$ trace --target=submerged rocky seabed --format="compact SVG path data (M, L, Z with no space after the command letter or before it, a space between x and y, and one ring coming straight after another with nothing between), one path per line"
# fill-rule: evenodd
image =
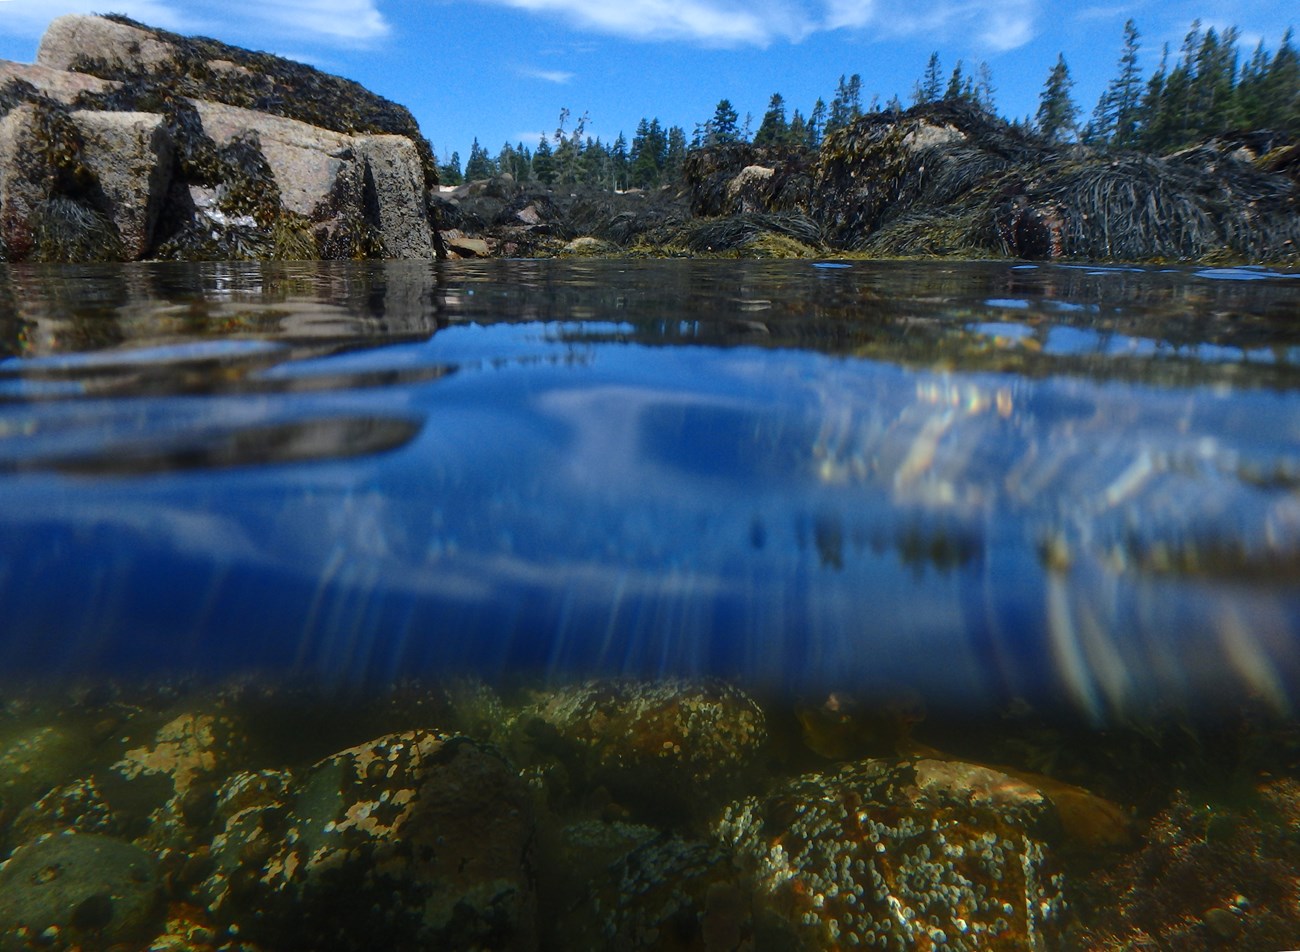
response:
M344 695L247 679L220 684L87 685L57 690L6 689L0 717L0 948L198 950L383 949L1142 949L1288 948L1300 941L1300 731L1247 703L1198 723L1181 716L1097 729L1015 707L974 721L926 712L904 692L891 699L833 694L818 700L760 697L725 682L592 681L555 686L449 681Z

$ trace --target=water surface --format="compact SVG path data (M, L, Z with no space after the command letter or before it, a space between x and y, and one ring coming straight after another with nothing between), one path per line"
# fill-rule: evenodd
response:
M880 686L917 692L933 707L992 708L1017 698L1063 704L1095 721L1148 708L1208 709L1251 696L1286 714L1300 684L1300 280L1263 269L1144 269L987 263L495 261L478 263L132 265L76 268L8 266L0 287L0 671L23 678L259 669L335 683L381 682L422 674L718 676L797 694Z

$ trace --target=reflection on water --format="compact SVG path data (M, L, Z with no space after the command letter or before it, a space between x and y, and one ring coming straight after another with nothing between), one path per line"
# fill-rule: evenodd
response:
M648 262L496 262L363 265L139 265L105 268L8 267L0 275L0 466L0 668L45 675L112 670L293 670L336 682L465 669L492 680L511 672L720 675L811 693L849 684L908 685L935 707L1001 704L1012 697L1064 702L1091 717L1255 695L1285 713L1300 686L1300 281L1275 272L943 264Z
M1300 280L1259 269L1175 270L986 264L497 261L485 263L159 265L0 269L0 949L604 949L1283 949L1300 943L1300 732L1294 717L1300 670Z

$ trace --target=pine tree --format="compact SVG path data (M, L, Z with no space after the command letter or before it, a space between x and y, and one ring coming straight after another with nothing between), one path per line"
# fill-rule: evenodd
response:
M753 142L755 146L772 146L784 144L787 138L789 130L789 124L786 117L785 104L784 100L780 93L774 93L771 97L768 106L758 130L754 137Z
M942 70L938 51L933 51L929 58L923 78L916 83L913 92L913 104L918 105L938 101L943 91Z
M1098 145L1128 148L1135 145L1143 87L1139 63L1139 33L1134 20L1129 18L1123 26L1124 43L1118 63L1118 74L1110 83L1095 107L1090 125L1090 138Z
M684 130L678 126L671 126L668 131L667 135L663 173L663 181L678 181L681 177L682 168L685 161L687 149L687 142Z
M861 100L861 78L859 74L854 74L847 79L842 74L837 84L836 93L832 100L825 126L825 134L829 134L845 127L862 115Z
M631 146L629 179L632 186L639 188L654 188L662 184L664 170L668 160L669 143L667 135L658 119L648 120L643 118L638 124Z
M461 162L458 152L453 151L448 161L438 166L440 184L452 186L462 184L464 179L461 167Z
M1264 126L1294 135L1300 135L1300 56L1294 44L1294 31L1288 28L1262 82L1263 104L1262 117Z
M974 102L988 113L995 113L995 101L996 89L993 82L991 66L983 60L978 67L977 78L974 88Z
M808 133L807 144L810 149L815 149L819 148L826 132L827 106L823 99L818 97L808 119L807 126Z
M740 130L738 124L738 114L729 100L724 98L717 104L713 117L706 125L707 131L704 145L715 145L736 142L740 140Z
M533 155L532 166L533 174L539 182L549 185L554 183L556 176L556 169L552 147L548 137L543 135L540 139L536 150Z
M1040 135L1052 142L1063 141L1066 136L1074 132L1078 110L1069 94L1073 84L1064 55L1059 53L1057 62L1051 71L1040 96L1040 102L1034 123L1035 127Z
M470 156L466 164L464 175L467 181L476 181L490 178L496 174L496 169L486 150L479 143L476 137L472 144Z
M610 151L611 167L615 190L626 190L629 186L630 163L627 139L621 131Z
M1238 32L1235 27L1228 27L1221 36L1214 28L1207 29L1195 58L1195 75L1190 88L1193 121L1189 124L1189 130L1195 138L1222 133L1234 127L1239 121L1236 98L1234 94L1237 81L1238 52L1236 46Z
M808 147L808 129L807 122L799 110L795 109L790 119L787 131L786 144L800 148Z
M962 61L958 60L943 95L943 101L958 101L967 98L967 82L963 75Z

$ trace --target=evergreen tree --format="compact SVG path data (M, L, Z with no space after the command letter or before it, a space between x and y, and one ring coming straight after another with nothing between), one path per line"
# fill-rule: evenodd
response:
M1070 95L1073 84L1064 55L1059 53L1057 62L1051 71L1040 96L1040 101L1034 124L1039 134L1050 141L1061 141L1074 131L1078 111Z
M461 168L461 162L458 152L453 151L449 160L438 166L438 171L440 184L452 186L462 184L464 180Z
M1196 53L1193 77L1190 88L1191 121L1188 130L1194 138L1222 133L1236 126L1239 120L1235 90L1237 79L1238 54L1236 43L1238 32L1235 27L1229 27L1220 36L1213 27L1207 30Z
M1294 44L1294 30L1288 29L1270 64L1263 85L1263 126L1295 135L1300 135L1300 56Z
M789 124L787 120L784 100L780 93L774 93L770 99L768 107L753 141L755 146L772 146L784 144L787 139L789 131Z
M610 151L611 168L615 190L624 190L629 187L630 161L628 147L628 143L624 135L621 131Z
M825 126L825 134L829 134L845 127L862 115L861 98L861 78L858 73L846 79L842 74L837 84L836 93L832 100Z
M1124 43L1118 63L1118 74L1110 83L1098 101L1089 126L1091 138L1096 144L1127 148L1135 145L1143 87L1138 59L1139 55L1139 33L1134 20L1129 18L1124 25Z
M818 98L815 103L807 122L807 144L810 149L816 149L820 147L826 131L827 106L823 99Z
M987 62L981 61L978 70L973 92L973 101L985 111L991 113L995 113L995 101L996 89L993 82L991 68Z
M663 176L663 181L678 181L681 177L682 168L685 161L687 149L687 142L684 130L678 126L673 126L668 129Z
M532 160L532 169L534 177L541 183L549 185L554 183L556 178L556 168L553 151L548 137L543 135L540 139Z
M648 120L643 118L639 123L631 145L630 160L631 164L629 175L631 186L639 188L653 188L662 184L664 171L668 157L668 142L667 135L658 119Z
M466 180L473 181L491 178L496 172L495 166L487 152L475 138L472 144L470 156L466 164L464 175Z
M923 78L918 81L913 90L913 104L918 105L938 101L943 91L942 71L939 53L935 51L930 55Z
M728 99L721 99L717 105L713 117L701 126L697 126L695 137L697 145L710 146L740 141L741 136L738 124L738 114Z
M800 148L808 147L808 129L807 122L799 110L795 109L790 119L786 136L786 144Z

